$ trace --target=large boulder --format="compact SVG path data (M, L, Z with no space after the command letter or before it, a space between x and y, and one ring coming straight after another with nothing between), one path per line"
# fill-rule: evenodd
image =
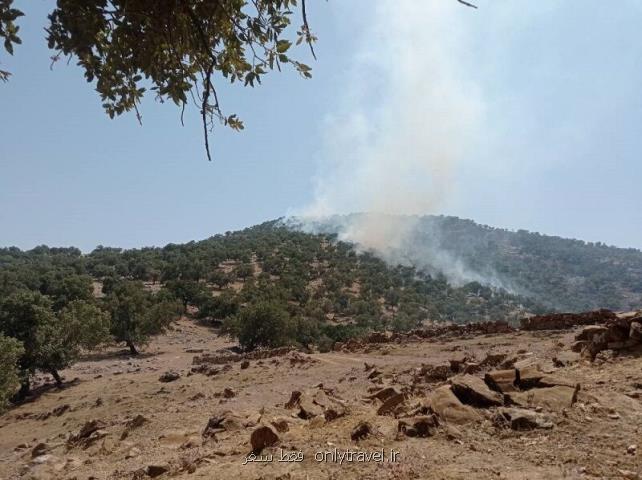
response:
M490 389L480 378L468 374L451 379L451 387L452 391L460 401L466 404L478 407L486 407L503 405L503 398L501 394Z
M506 394L507 399L507 403L516 405L522 407L541 407L550 411L560 412L565 408L571 408L576 400L579 389L577 385L575 388L564 386L554 386L546 388L537 388L523 392L514 392Z
M486 373L484 380L485 382L491 389L501 393L513 392L518 390L516 386L517 378L517 369L507 369L505 370L497 370Z
M475 410L469 406L462 404L461 402L453 392L450 385L445 385L434 390L428 397L428 406L444 421L456 424L463 424L477 421L481 419L480 414Z

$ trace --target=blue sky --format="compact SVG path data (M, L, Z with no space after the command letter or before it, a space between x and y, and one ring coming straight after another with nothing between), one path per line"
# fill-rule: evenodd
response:
M99 98L74 64L57 63L51 72L43 29L52 1L17 1L27 15L21 22L22 43L13 58L0 53L1 67L14 72L10 82L0 86L0 245L30 248L38 244L75 245L88 252L98 244L131 247L188 241L247 226L294 212L378 209L392 205L398 213L448 213L492 225L642 248L642 134L642 39L639 30L642 8L635 0L612 3L590 0L578 7L563 1L499 2L479 1L478 11L441 0L418 2L404 0L308 2L310 19L319 38L316 63L303 48L298 55L313 66L313 80L303 80L291 72L271 74L258 89L220 87L225 111L239 114L247 125L242 134L219 128L213 134L214 163L206 162L197 111L186 111L186 127L180 125L179 111L170 104L160 105L150 98L142 104L143 127L130 114L111 121L102 111Z

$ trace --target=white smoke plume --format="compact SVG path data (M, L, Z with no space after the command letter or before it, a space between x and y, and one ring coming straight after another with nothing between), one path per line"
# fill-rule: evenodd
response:
M314 202L294 213L310 230L314 220L336 214L365 211L370 214L343 217L339 239L355 243L364 249L374 250L391 262L431 265L441 270L456 283L482 279L481 275L469 272L461 262L436 247L421 252L422 258L404 259L399 256L414 230L418 215L440 212L451 196L455 170L471 152L481 129L484 106L481 90L473 81L474 73L466 70L466 57L474 50L465 25L473 11L454 1L442 0L384 0L370 3L359 12L371 16L354 57L353 68L346 81L346 89L334 111L326 120L327 139L316 181Z

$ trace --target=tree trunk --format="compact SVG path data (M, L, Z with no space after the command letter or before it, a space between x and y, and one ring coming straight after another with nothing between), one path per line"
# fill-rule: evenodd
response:
M51 369L50 372L53 377L55 381L57 386L60 387L62 386L63 381L61 377L56 369Z
M16 394L14 398L18 401L24 400L30 392L30 381L28 377L26 378L21 380L21 385L19 390Z
M129 348L132 355L138 355L139 352L137 350L135 346L132 341L127 341L126 343Z

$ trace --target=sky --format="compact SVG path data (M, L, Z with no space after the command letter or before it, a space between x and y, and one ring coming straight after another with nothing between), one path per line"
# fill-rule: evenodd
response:
M642 92L642 35L639 30L642 5L635 0L614 3L590 0L578 3L558 0L512 2L480 0L476 11L451 0L394 0L308 1L308 17L318 38L316 62L304 47L294 52L313 67L313 78L305 81L292 72L269 74L257 89L219 86L225 112L239 114L247 128L239 133L219 127L213 132L213 163L206 160L198 111L188 110L182 127L178 108L146 98L141 107L142 128L131 114L111 120L103 113L100 100L74 63L59 62L51 69L43 30L52 0L17 0L26 15L20 22L22 40L13 57L0 52L0 67L14 73L0 91L0 245L30 248L39 244L76 246L87 252L99 244L129 248L197 240L290 214L317 214L374 211L455 215L493 226L532 231L642 249Z

